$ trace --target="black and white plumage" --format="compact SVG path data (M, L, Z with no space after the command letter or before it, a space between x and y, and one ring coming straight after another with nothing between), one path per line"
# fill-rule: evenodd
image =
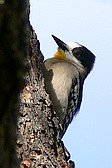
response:
M83 46L78 43L71 42L71 43L66 44L58 38L53 35L53 39L54 39L58 46L58 49L54 56L55 57L50 58L45 61L45 64L46 70L44 74L45 79L45 83L46 89L49 94L51 100L53 104L53 107L56 112L60 122L62 128L59 133L60 137L61 138L62 138L73 118L77 113L79 111L82 99L83 86L85 78L86 78L92 69L95 61L95 57L93 53Z

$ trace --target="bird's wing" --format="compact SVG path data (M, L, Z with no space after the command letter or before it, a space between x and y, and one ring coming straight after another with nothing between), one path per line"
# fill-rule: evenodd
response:
M68 107L65 119L64 120L62 128L63 126L63 133L61 133L61 136L62 138L67 129L73 118L78 112L79 111L82 99L83 82L83 80L82 82L79 75L73 80L72 84L68 100Z

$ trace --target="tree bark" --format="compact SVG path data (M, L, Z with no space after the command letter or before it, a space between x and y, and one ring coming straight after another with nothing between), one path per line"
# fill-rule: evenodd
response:
M50 100L49 99L49 95L46 93L44 83L44 79L42 74L43 64L43 56L40 50L40 44L38 40L37 39L35 32L31 29L30 30L30 53L27 60L27 64L28 70L27 74L25 78L26 83L24 88L20 94L21 105L20 106L20 115L18 123L18 139L17 144L18 148L17 153L18 151L18 157L20 158L21 166L22 167L26 167L24 166L36 168L37 167L47 167L52 168L56 167L61 168L64 164L64 167L67 167L67 165L64 154L63 149L59 144L58 141L57 136L59 128L59 122L56 116L56 114L52 109L52 104ZM61 155L60 156L60 151L62 151Z
M14 0L0 0L0 167L3 168L14 168L18 167L18 160L16 156L16 141L17 137L16 136L17 122L19 107L18 102L19 102L18 98L20 90L22 89L23 83L23 77L25 74L25 66L24 61L27 55L28 47L28 41L26 31L28 19L27 9L26 9L28 5L27 1L19 0L20 1Z
M40 50L40 44L34 31L30 25L29 20L29 0L22 1L24 0L16 1L10 0L0 0L0 79L0 90L1 88L0 97L0 155L1 153L0 162L0 167L7 168L14 168L18 167L25 168L62 168L73 167L73 162L68 164L65 152L66 152L65 148L59 140L58 137L58 131L60 128L59 121L55 113L52 108L52 103L49 98L49 96L46 92L42 70L44 66L43 60L44 58Z

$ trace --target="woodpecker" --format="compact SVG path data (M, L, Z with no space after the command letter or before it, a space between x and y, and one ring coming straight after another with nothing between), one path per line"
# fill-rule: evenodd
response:
M46 69L44 73L45 82L46 90L48 93L53 104L53 108L56 112L58 118L61 125L61 129L59 133L59 136L61 140L66 131L73 118L77 113L79 111L82 99L83 87L84 81L92 69L94 65L95 61L95 55L89 50L84 46L76 42L71 42L67 44L58 38L56 36L52 35L53 39L54 39L58 46L58 48L56 52L53 57L48 59L44 61L45 69Z

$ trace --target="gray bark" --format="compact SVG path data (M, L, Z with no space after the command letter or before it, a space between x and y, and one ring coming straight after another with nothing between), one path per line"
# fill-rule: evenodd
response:
M7 168L14 168L18 167L25 168L35 168L39 167L44 168L62 168L60 167L66 168L71 166L71 164L68 164L65 154L65 149L59 142L58 138L59 122L55 112L53 111L52 106L52 102L50 101L49 96L46 92L42 70L44 66L43 61L43 56L40 50L40 44L37 38L35 33L30 25L29 20L29 0L23 1L24 0L16 1L10 0L3 1L0 0L0 167Z
M59 128L59 123L55 113L52 109L52 104L50 100L49 99L49 95L46 93L44 83L44 79L42 74L43 62L43 56L40 50L40 45L35 33L32 29L30 29L31 33L30 40L30 53L28 57L27 62L28 71L25 77L25 86L20 95L21 104L20 107L20 115L18 123L18 142L17 140L18 151L17 149L19 160L20 158L21 166L24 167L27 165L27 167L47 167L51 168L58 167L58 168L62 167L61 163L62 165L63 163L66 168L67 166L63 149L59 144L58 142L57 135Z
M25 68L24 61L27 55L28 47L28 43L26 31L28 19L27 9L27 1L20 0L20 1L14 0L16 1L10 0L0 0L0 167L3 168L10 168L8 167L14 168L18 167L18 160L16 154L16 138L17 140L16 133L17 122L19 107L19 103L18 96L19 98L19 93L23 86L23 77L25 74Z

